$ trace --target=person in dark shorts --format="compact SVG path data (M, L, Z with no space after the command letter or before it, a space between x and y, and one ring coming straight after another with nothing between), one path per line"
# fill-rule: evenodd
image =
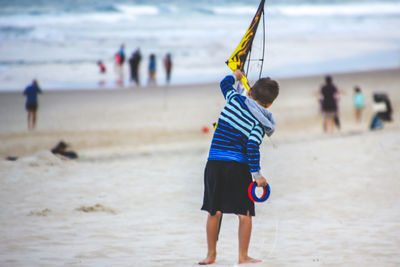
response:
M171 79L172 63L172 57L170 53L167 53L167 54L164 59L164 65L166 73L166 83L169 84Z
M135 86L140 86L139 72L139 68L141 59L141 55L140 50L138 47L135 52L134 52L129 60L129 63L131 72L130 77L130 81L135 83L137 85Z
M38 84L37 80L33 80L32 84L26 87L23 94L26 96L26 102L25 106L28 113L27 122L28 120L28 128L29 130L33 130L36 126L37 117L38 101L37 95L42 92Z
M118 77L117 81L116 82L118 86L123 86L124 78L124 73L123 68L125 60L125 45L123 44L121 44L120 48L116 54L115 55L115 64Z
M208 250L206 258L198 263L204 265L214 263L216 256L216 245L220 226L220 222L223 213L230 213L238 215L239 219L239 263L260 262L248 256L248 249L250 240L252 224L252 216L255 216L254 204L250 199L247 191L253 177L259 187L265 187L267 182L260 169L260 156L259 147L265 134L271 136L275 128L275 122L271 114L267 109L279 94L279 86L277 82L268 78L259 79L249 92L249 97L238 94L233 86L235 81L240 81L243 76L242 72L238 70L233 75L226 76L221 82L220 86L227 103L221 113L214 133L204 174L204 191L203 204L201 209L208 212L206 229Z
M332 81L332 76L325 76L325 84L321 87L320 91L321 99L321 105L323 116L323 128L325 132L332 132L336 124L340 130L340 123L338 111L338 97L339 91Z
M157 70L156 62L156 58L155 54L151 54L149 58L149 74L148 85L151 86L151 85L156 86L156 68Z

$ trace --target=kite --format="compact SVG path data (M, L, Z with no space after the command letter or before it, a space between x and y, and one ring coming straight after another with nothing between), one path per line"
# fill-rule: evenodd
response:
M265 0L262 0L260 3L256 13L249 27L244 36L237 47L233 53L226 62L225 62L232 71L239 70L246 75L240 80L248 92L250 89L250 85L247 78L248 67L246 73L244 71L245 64L248 62L247 67L249 66L251 56L251 52L254 39L262 15L263 19L263 38L262 55L262 59L254 59L260 61L261 61L261 67L259 77L261 77L264 59L265 45L265 27L264 6Z

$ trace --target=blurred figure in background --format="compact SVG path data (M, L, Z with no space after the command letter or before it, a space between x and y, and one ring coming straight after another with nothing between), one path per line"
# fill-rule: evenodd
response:
M116 71L118 76L117 83L120 86L124 85L123 84L124 73L123 72L123 65L125 61L125 49L124 44L121 44L119 51L115 54L115 59Z
M129 61L130 69L131 73L130 80L133 84L133 82L137 85L135 86L140 86L139 71L139 67L141 59L141 55L140 50L138 47L135 52L132 55Z
M321 105L323 116L323 128L325 132L333 132L336 124L340 130L340 121L338 111L338 97L339 91L333 83L332 81L332 77L328 75L325 78L325 84L321 87L320 92Z
M32 84L27 87L25 89L23 94L26 95L26 109L28 113L27 122L28 120L28 128L29 130L33 130L36 126L37 115L38 103L37 95L42 92L40 88L36 79L34 80L33 80Z
M371 121L370 128L372 130L380 129L383 128L384 122L391 122L393 118L392 117L393 110L389 96L385 93L379 92L380 93L377 92L373 94L373 105L372 107L375 114L374 115Z
M97 62L97 66L98 65L101 76L100 81L99 79L99 84L100 86L104 86L105 82L104 75L106 72L106 67L104 63L100 60Z
M164 59L164 65L166 73L166 83L168 84L170 83L172 67L172 58L170 53L167 53L166 57Z
M102 61L100 59L97 63L97 64L99 67L100 74L101 73L105 73L106 71L106 67Z
M120 63L122 72L123 74L123 65L125 61L125 48L124 44L121 44L119 52L118 52L120 56Z
M148 85L156 85L156 58L155 54L151 54L149 58L149 76Z
M360 88L361 87L355 86L354 89L353 101L355 110L355 116L356 122L360 123L361 121L362 115L362 111L364 107L365 103L365 100Z

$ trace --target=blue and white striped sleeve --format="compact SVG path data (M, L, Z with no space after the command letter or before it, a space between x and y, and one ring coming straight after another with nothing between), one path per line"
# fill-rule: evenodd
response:
M264 132L260 125L257 125L257 126L253 128L248 139L247 146L247 153L248 163L250 170L252 174L260 171L260 156L259 147L262 142L263 136L264 136Z
M234 76L230 75L228 75L221 81L220 86L222 92L228 103L234 95L237 94L236 91L233 86L235 84L235 80Z

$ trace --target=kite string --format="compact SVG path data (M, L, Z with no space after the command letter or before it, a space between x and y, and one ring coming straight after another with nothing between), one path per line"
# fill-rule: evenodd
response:
M276 149L277 149L277 145L273 142L271 137L269 137L269 140L272 145L273 148Z
M265 53L265 17L264 6L262 10L263 22L263 43L262 58L260 71L259 78L261 78L261 76L263 68Z
M246 76L247 77L249 70L251 56L251 52L252 52L250 47L248 58L247 69L245 74Z
M268 255L266 256L269 257L270 257L274 251L276 247L278 240L278 235L280 219L278 218L279 219L275 221L275 229L274 242L272 247Z
M247 68L245 74L247 77L250 69L250 61L258 61L262 62L257 65L260 66L259 79L260 79L262 74L264 62L265 54L265 16L264 7L261 12L261 14L263 18L263 31L262 54L262 58L252 59L251 60L252 49L250 48L248 57L247 62ZM252 68L253 70L253 67Z

